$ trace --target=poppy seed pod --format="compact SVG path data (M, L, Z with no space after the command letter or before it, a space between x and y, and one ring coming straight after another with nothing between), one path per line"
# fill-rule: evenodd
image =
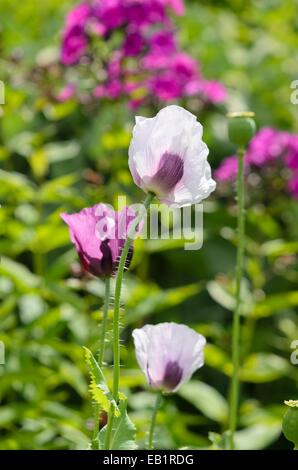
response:
M256 130L256 125L254 119L254 112L240 112L238 113L230 113L227 115L229 119L228 124L228 132L230 141L239 147L246 148L249 142L255 134Z
M296 450L298 450L298 400L290 400L285 402L288 408L283 418L282 428L285 436L289 441L293 442Z

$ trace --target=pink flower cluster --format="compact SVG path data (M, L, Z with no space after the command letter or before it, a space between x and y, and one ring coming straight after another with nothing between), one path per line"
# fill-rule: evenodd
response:
M272 128L267 127L260 130L251 141L245 156L246 171L251 167L258 167L260 168L280 162L289 169L290 177L288 183L288 188L291 194L298 199L298 135L276 130ZM237 173L237 156L230 156L223 160L220 166L215 173L215 178L221 182L229 182L235 180Z
M79 63L84 59L95 64L101 63L96 55L100 53L91 48L99 37L108 44L112 43L113 33L121 33L119 45L119 38L116 46L112 46L108 60L102 61L103 70L96 73L98 84L94 87L93 95L98 98L116 99L125 96L129 98L131 107L135 108L144 101L149 95L163 102L170 101L184 97L200 95L202 99L212 103L219 103L225 100L226 90L220 82L204 80L196 61L178 48L173 25L169 15L169 8L174 14L181 15L184 11L183 0L95 0L79 4L68 13L62 37L61 62L67 66L73 66ZM67 87L60 94L58 98L62 101L73 95Z

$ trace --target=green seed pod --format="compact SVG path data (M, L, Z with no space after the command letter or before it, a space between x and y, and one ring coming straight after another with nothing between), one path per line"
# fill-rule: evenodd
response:
M290 400L285 402L288 408L283 418L282 428L285 436L289 441L293 442L296 450L298 450L298 400Z
M227 115L229 119L228 126L228 130L229 138L233 143L242 148L246 148L249 142L254 135L256 131L256 125L254 119L254 112L240 112L238 113L230 113Z

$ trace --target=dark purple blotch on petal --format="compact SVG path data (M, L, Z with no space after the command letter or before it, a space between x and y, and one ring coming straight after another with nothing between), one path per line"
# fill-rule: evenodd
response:
M166 152L162 156L160 161L158 170L154 176L152 177L151 182L153 188L158 188L158 190L164 193L167 193L172 190L181 179L183 175L184 169L184 163L182 158L178 155Z
M109 244L109 240L105 240L101 242L100 246L100 250L102 254L101 265L102 276L110 276L113 272L113 264L112 253Z
M163 387L170 391L175 389L182 379L183 371L178 362L174 361L170 361L166 365L162 382Z

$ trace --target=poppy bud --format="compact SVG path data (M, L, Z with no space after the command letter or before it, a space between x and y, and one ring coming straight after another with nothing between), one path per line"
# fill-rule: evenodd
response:
M290 400L285 402L288 408L283 418L282 428L285 436L289 441L293 442L296 450L298 450L298 400Z
M229 119L228 124L228 132L230 141L239 147L246 148L249 142L255 134L256 130L256 126L253 112L241 112L237 113L230 113L227 115Z

